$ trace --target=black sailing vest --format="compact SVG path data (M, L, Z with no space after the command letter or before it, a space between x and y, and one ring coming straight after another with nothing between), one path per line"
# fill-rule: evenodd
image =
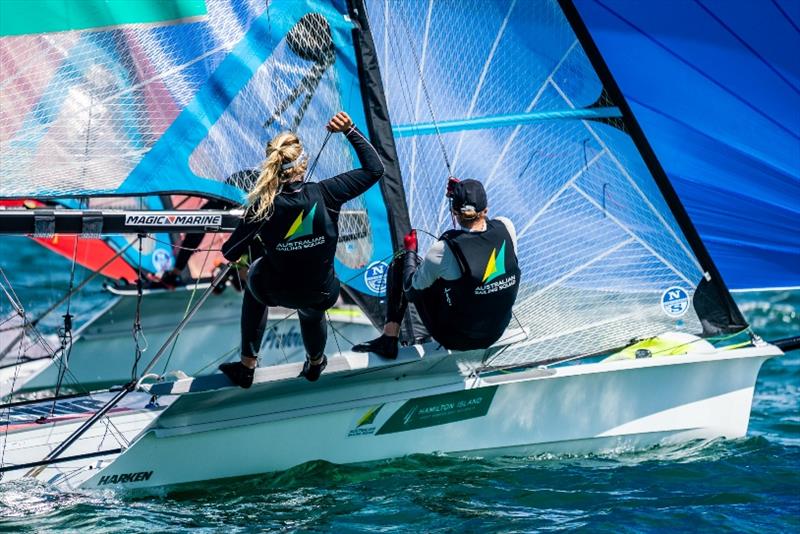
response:
M426 308L431 315L432 336L448 349L469 350L488 347L500 338L510 321L519 286L520 272L511 237L505 225L499 220L488 220L485 232L471 232L460 230L450 230L441 236L457 260L463 276L456 280L439 279L423 292Z
M338 237L338 226L329 213L317 183L305 183L300 190L282 192L276 197L274 209L268 223L259 234L266 253L259 267L258 280L254 281L257 290L266 294L291 296L323 291L331 287L335 277L334 260Z

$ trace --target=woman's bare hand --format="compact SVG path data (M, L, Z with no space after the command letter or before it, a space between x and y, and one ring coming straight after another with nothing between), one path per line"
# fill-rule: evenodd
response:
M333 116L325 128L332 133L341 132L346 132L353 127L353 122L347 113L343 112L339 112Z

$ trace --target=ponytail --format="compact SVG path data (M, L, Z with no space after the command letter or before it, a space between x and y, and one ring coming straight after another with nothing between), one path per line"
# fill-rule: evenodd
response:
M266 158L262 165L262 169L254 186L247 196L247 203L252 208L251 215L253 220L268 219L272 214L275 199L279 193L284 183L291 181L297 177L304 175L307 167L307 162L303 160L297 161L303 154L302 144L297 136L290 132L283 132L274 137L268 144L266 150ZM286 164L297 162L291 166Z

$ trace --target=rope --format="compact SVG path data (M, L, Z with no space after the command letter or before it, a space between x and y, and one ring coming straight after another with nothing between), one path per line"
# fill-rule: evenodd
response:
M66 371L69 364L69 357L71 353L73 339L72 334L71 298L74 290L74 279L77 260L78 238L76 238L74 242L73 252L67 296L67 308L64 317L64 326L60 336L61 342L61 357L59 361L59 370L53 403L51 407L50 416L54 415L56 404L55 398L59 396Z
M142 250L144 234L139 234L138 241L137 282L136 280L137 296L135 312L132 328L132 334L135 345L135 357L131 372L131 379L133 382L138 374L138 364L143 354L147 349L147 341L143 333L141 323L141 306L143 298L143 282L142 259ZM139 341L144 340L144 349Z
M452 175L452 170L451 165L436 118L433 108L432 101L426 83L422 65L420 60L416 53L414 45L416 40L412 38L409 30L402 17L399 18L400 23L406 35L408 48L412 53L426 104L428 108L436 134L436 138L438 142L449 174Z

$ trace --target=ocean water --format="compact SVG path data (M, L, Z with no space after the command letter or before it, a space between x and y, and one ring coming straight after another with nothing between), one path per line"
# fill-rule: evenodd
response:
M360 466L341 466L317 461L283 472L242 480L213 483L182 492L142 498L128 498L109 491L61 491L39 483L22 482L0 485L0 532L187 532L327 531L338 532L524 532L580 529L617 532L676 531L800 532L800 351L765 363L758 380L748 435L742 439L704 442L603 456L499 458L483 459L420 455ZM775 292L735 295L754 329L767 340L796 335L800 327L800 292ZM60 291L62 279L49 286L18 284L22 297L35 292ZM241 444L231 444L232 458Z

